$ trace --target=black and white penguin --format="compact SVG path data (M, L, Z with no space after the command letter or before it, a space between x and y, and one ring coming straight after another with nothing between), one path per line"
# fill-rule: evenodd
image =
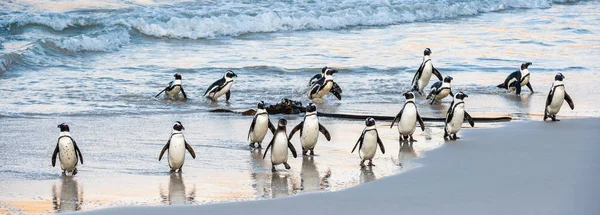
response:
M314 147L316 146L320 131L326 138L329 142L331 139L330 133L328 131L323 125L319 123L316 107L313 103L309 103L306 107L306 113L304 117L303 121L293 128L289 136L290 141L294 135L299 129L302 148L302 154L307 156L307 153L310 149L310 155L314 155Z
M159 162L162 158L164 153L168 150L168 156L169 166L172 174L177 170L182 171L182 167L184 163L185 157L185 151L187 150L195 160L196 155L193 149L186 141L182 132L185 129L182 124L178 120L173 126L173 129L170 137L166 144L161 151L159 158Z
M431 99L430 105L437 101L438 102L442 102L440 101L449 95L453 97L455 97L454 96L451 90L451 81L454 79L450 76L446 76L443 81L443 82L439 81L435 83L431 86L431 90L429 96L428 94L427 99Z
M534 93L534 89L533 91L530 81L530 73L527 67L533 64L530 62L525 62L527 63L522 63L519 71L516 71L512 73L505 79L504 83L497 85L498 88L501 88L506 89L510 91L515 90L516 95L520 95L522 86L527 86L531 92L532 93Z
M52 155L52 166L54 167L56 163L57 154L58 155L61 167L63 171L63 175L69 172L73 175L77 175L77 164L79 160L82 165L83 163L83 158L79 148L74 140L71 136L69 127L65 122L56 126L61 129L56 146L54 151Z
M268 151L271 147L271 155L272 171L275 172L275 165L283 164L287 170L291 168L287 162L288 156L288 147L291 152L294 158L297 158L297 153L294 147L289 140L287 134L286 128L287 120L283 119L279 119L277 129L271 141L267 147L263 156L263 160L265 158Z
M214 101L216 101L220 96L225 95L226 95L226 101L229 101L231 95L230 90L231 87L233 83L233 77L237 77L237 76L233 71L229 70L228 70L222 78L216 81L208 87L204 95L204 97L208 98Z
M366 119L365 124L366 126L354 147L351 153L355 151L356 147L359 146L359 157L362 159L360 165L361 167L365 167L364 162L369 159L369 166L374 166L372 162L377 150L377 146L378 144L383 155L385 153L385 149L383 144L378 134L378 132L375 126L375 120L370 117Z
M416 142L412 136L412 135L416 129L416 123L420 123L419 124L423 132L424 130L424 123L417 110L413 93L409 91L403 94L406 100L403 107L393 120L390 127L391 129L397 120L398 124L399 140L401 141L405 140L409 140L412 142Z
M261 144L265 137L268 130L270 129L273 134L275 134L276 129L269 119L269 115L264 106L264 102L260 101L257 106L257 110L249 129L248 138L250 141L250 147L254 147L256 142L259 145L255 148L261 148Z
M175 80L170 82L168 86L156 95L155 98L157 97L164 92L166 97L173 99L178 97L180 91L182 94L184 99L188 99L182 85L182 79L181 75L177 73L178 74L174 74Z
M326 66L321 69L321 73L319 74L315 74L309 81L309 87L313 86L318 80L325 76L325 74L326 70L331 69ZM333 73L337 73L338 72L337 70L333 70Z
M434 74L441 82L442 80L442 76L438 70L432 65L431 58L430 56L432 52L429 48L424 49L424 54L423 61L419 68L415 74L412 81L412 87L411 91L418 91L421 95L423 91L423 90L429 82L432 74Z
M564 76L560 73L555 75L555 81L553 84L547 97L545 108L544 117L545 122L547 118L551 118L553 122L554 121L561 121L556 119L556 115L560 110L562 106L564 101L568 101L567 102L569 106L573 111L574 108L574 104L571 98L565 90L565 87L563 83Z
M453 101L450 106L446 115L444 131L444 139L448 138L453 140L460 139L457 136L458 131L460 130L465 119L470 124L472 128L474 125L474 121L472 117L465 111L464 98L469 96L462 92L458 92L455 96Z
M326 69L325 74L325 76L321 77L316 83L312 85L308 95L308 99L323 98L327 93L331 93L330 92L335 95L338 99L339 100L341 100L342 96L341 97L342 90L337 83L333 81L333 73L336 73L336 70L330 69Z

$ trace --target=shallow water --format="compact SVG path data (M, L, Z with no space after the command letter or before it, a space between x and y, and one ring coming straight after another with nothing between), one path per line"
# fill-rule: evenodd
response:
M385 156L379 153L371 170L358 169L359 155L349 153L365 123L361 121L320 118L334 139L328 143L321 136L314 159L300 158L290 160L292 170L271 174L269 164L248 148L246 137L251 118L242 115L207 113L212 109L222 108L241 111L253 108L260 99L271 104L288 97L307 104L306 87L308 79L326 65L338 69L335 79L344 90L341 102L330 96L318 108L321 112L396 115L403 101L400 94L408 89L414 72L421 62L424 47L431 47L434 66L444 75L453 76L452 89L467 93L467 111L476 116L509 115L516 119L540 121L547 93L557 72L565 74L565 87L575 102L575 111L564 106L558 117L581 117L600 116L594 85L600 75L596 61L600 54L599 26L600 4L596 1L562 3L543 1L448 1L444 3L421 1L347 1L340 3L333 1L240 2L227 1L191 3L183 2L109 1L105 3L60 1L51 4L29 0L0 3L0 129L1 136L0 156L5 158L0 169L0 211L46 212L90 209L123 205L201 204L215 202L261 199L318 191L334 191L420 166L410 160L442 145L442 123L427 123L426 132L417 131L414 151L399 147L396 128L389 129L389 122L377 122L387 150ZM68 122L86 160L75 179L61 178L59 168L50 168L50 158L58 132L56 124ZM183 175L169 175L166 161L158 162L157 156L168 138L172 122L183 121L186 137L199 156L193 161L188 155ZM526 88L519 98L494 87L526 60L531 62L533 95ZM222 76L226 69L233 69L239 76L235 81L230 102L211 103L201 98L207 86ZM174 73L182 73L184 87L190 99L186 102L173 102L152 98L171 80ZM416 97L421 116L443 117L451 100L431 106L421 97ZM287 116L289 128L299 122L302 116ZM477 127L494 127L500 124L477 124Z

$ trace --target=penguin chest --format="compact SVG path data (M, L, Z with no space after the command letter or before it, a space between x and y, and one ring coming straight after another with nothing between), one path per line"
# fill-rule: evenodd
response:
M526 75L521 81L521 86L524 86L528 84L530 79L530 75Z
M408 103L404 108L400 121L398 125L398 130L400 134L405 135L409 135L413 134L416 129L417 113L416 107L413 103Z
M272 146L271 156L271 160L272 164L281 164L285 162L287 162L288 154L288 140L286 135L285 132L278 132L275 137L274 142Z
M230 91L231 85L232 87L233 82L229 82L224 85L226 86L224 86L218 91L217 91L213 97L215 99L220 97Z
M418 81L419 86L419 90L422 91L422 90L429 82L432 75L433 69L433 65L432 67L431 61L427 61L424 66L423 70L420 77Z
M450 92L450 89L446 88L444 88L436 95L436 99L439 100L440 100L448 96Z
M562 106L563 105L565 93L564 86L559 86L555 88L554 93L551 99L552 99L550 104L549 104L547 108L550 115L551 114L552 115L558 113Z
M174 97L178 97L179 94L181 90L181 87L180 86L176 86L174 87L173 88L173 89L167 91L166 93L169 97L174 98Z
M454 108L453 116L452 120L448 123L448 127L447 128L449 133L455 134L460 130L462 125L464 121L464 105L462 104L458 105Z
M265 113L261 115L257 116L255 124L252 133L251 137L251 141L254 143L262 143L266 134L268 130L268 117Z
M70 171L75 169L77 165L78 160L74 145L70 138L64 137L59 140L59 159L61 163L61 169Z
M185 141L183 135L179 134L175 134L171 139L168 153L169 157L169 164L172 170L178 169L183 165L185 157Z
M318 140L319 127L319 123L317 118L315 117L317 116L311 116L305 118L304 122L301 135L301 141L303 149L307 150L312 149L314 148Z
M362 146L360 150L360 154L363 159L364 160L368 160L373 158L376 152L377 148L377 134L375 130L371 130L373 131L367 131L364 136Z
M333 86L333 82L331 81L329 81L325 83L325 87L324 85L323 87L320 91L319 90L315 96L312 96L316 98L321 98L326 95L330 91Z

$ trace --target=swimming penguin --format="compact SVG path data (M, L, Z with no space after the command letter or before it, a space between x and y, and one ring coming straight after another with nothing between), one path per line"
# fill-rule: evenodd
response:
M527 63L522 63L519 71L516 71L512 73L505 79L504 83L497 85L498 88L502 88L507 89L511 91L514 89L516 90L516 95L520 95L522 86L527 86L531 92L532 93L534 93L534 89L533 91L530 81L530 73L527 67L533 64L530 62L525 62Z
M287 120L283 119L279 119L277 129L271 141L267 147L263 156L263 160L266 156L268 151L272 146L271 155L272 171L275 172L275 165L284 164L285 168L289 169L291 168L287 162L288 156L288 147L290 150L294 158L297 158L297 154L295 149L293 145L289 141L286 130Z
M180 90L185 100L187 98L186 94L182 86L182 79L181 75L177 73L177 74L174 75L175 79L175 80L170 82L168 86L156 95L155 98L157 97L164 92L166 93L164 94L170 98L177 98L179 94Z
M314 85L318 80L325 76L325 74L326 70L331 69L326 66L321 69L321 73L319 74L315 74L309 81L309 85L308 85L309 87ZM334 73L339 72L336 70L334 70Z
M237 77L237 76L233 71L229 70L228 70L224 76L209 86L204 95L204 97L209 98L214 101L216 101L220 96L225 95L226 95L226 101L229 101L231 93L230 94L230 89L233 83L233 77Z
M429 82L432 74L434 74L441 82L442 80L442 76L438 70L433 67L431 60L430 54L432 53L430 49L426 48L424 51L424 54L423 61L419 68L415 74L412 81L412 91L418 91L421 95L423 91L423 90Z
M564 77L561 73L557 73L555 77L555 81L552 86L548 95L546 102L545 110L544 115L544 122L548 118L552 118L552 121L561 121L556 119L556 115L561 108L564 101L568 101L567 102L569 106L573 111L574 107L574 104L571 98L567 93L564 86L563 81Z
M159 162L162 158L164 153L168 150L168 156L169 166L171 170L171 174L177 170L182 171L182 167L184 163L185 157L185 151L187 150L195 160L196 155L194 151L190 145L186 141L182 132L185 129L182 124L177 120L173 126L173 130L171 135L165 146L163 148L159 156Z
M464 103L463 99L469 96L462 92L458 92L455 96L453 101L450 106L446 115L445 125L444 130L444 139L450 138L451 140L461 139L456 135L461 128L461 126L466 119L471 126L474 127L474 121L472 117L465 111L464 107Z
M431 90L429 96L428 94L427 99L431 99L430 105L431 104L432 104L436 101L441 102L441 100L449 95L453 97L455 97L454 96L451 90L451 81L454 79L450 76L446 76L443 81L443 82L439 81L435 83L431 86Z
M321 98L330 92L335 95L338 99L339 100L341 100L342 96L341 97L342 90L339 86L338 84L333 81L333 73L335 73L338 71L331 69L326 69L325 74L325 76L320 78L315 84L311 86L311 89L308 95L308 98L311 99L317 98Z
M52 166L54 167L56 163L56 158L58 154L60 163L64 176L67 172L71 172L73 176L77 174L77 167L78 159L83 165L83 158L79 148L74 140L71 136L69 127L66 123L62 123L57 126L61 131L58 138L57 144L54 151L52 155Z
M417 108L414 102L414 94L410 91L403 94L405 96L406 100L403 107L393 120L390 128L392 128L395 122L398 121L398 125L399 139L400 141L405 140L409 140L409 136L411 142L416 142L412 136L412 135L416 129L416 123L418 122L423 132L424 130L424 123L417 110Z
M293 128L289 136L290 141L294 135L299 129L302 148L302 154L305 156L310 149L310 155L314 155L314 148L317 143L319 134L320 131L326 138L329 142L331 139L330 134L326 128L321 124L319 122L317 114L316 107L313 103L309 103L306 107L306 113L304 117L303 121Z
M356 147L359 146L359 157L362 159L360 165L361 167L365 167L364 162L369 159L369 166L374 166L372 160L376 153L378 144L383 155L385 153L385 149L383 144L378 134L378 132L375 126L375 121L372 117L368 117L365 122L366 126L354 147L351 153L355 151Z
M268 129L270 129L273 134L275 134L276 129L272 123L270 122L268 113L265 109L263 101L260 101L257 106L257 110L249 129L248 138L250 142L249 146L253 148L256 142L258 144L257 148L261 148L261 144L265 137Z

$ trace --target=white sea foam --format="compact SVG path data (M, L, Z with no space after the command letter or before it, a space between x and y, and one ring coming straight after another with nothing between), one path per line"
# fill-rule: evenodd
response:
M119 30L104 34L100 34L96 36L92 36L82 35L71 37L55 42L54 41L55 45L62 49L67 50L71 52L90 51L111 51L119 49L121 47L130 43L130 36L128 32L123 30Z

